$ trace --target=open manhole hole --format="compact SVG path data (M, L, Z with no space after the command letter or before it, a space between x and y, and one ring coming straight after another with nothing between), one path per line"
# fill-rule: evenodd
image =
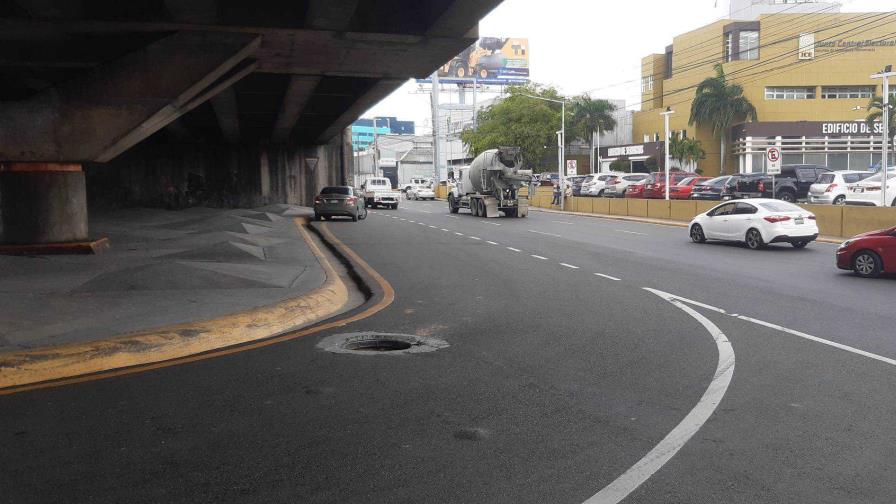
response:
M435 338L403 334L369 332L335 334L324 339L316 346L329 352L361 355L396 354L407 354L431 352L449 346L445 341Z

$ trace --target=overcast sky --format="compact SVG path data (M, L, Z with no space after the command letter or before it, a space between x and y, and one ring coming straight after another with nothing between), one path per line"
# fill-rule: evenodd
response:
M593 97L625 99L629 104L637 104L640 98L640 59L646 55L663 52L674 36L710 23L728 15L728 0L703 0L612 0L506 0L480 22L480 36L528 38L530 47L530 76L533 81L556 86L563 94L572 95L589 91ZM421 93L411 80L364 115L392 116L417 122L419 133L429 131L430 103L429 93ZM885 11L894 9L893 0L845 0L842 7L845 12ZM457 102L457 94L442 93L441 102Z

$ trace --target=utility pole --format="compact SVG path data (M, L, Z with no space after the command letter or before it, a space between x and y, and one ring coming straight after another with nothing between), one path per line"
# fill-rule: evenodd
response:
M377 119L375 116L373 119L373 129L374 145L373 156L374 172L374 176L378 177L382 175L379 172L379 157L378 140L377 123Z
M440 180L440 169L439 165L440 159L439 130L440 125L439 110L439 82L438 69L432 75L432 86L431 97L432 111L433 161L434 184L438 184Z
M881 206L884 207L888 206L887 194L889 154L889 144L890 140L889 127L890 106L889 101L889 78L896 75L892 70L892 65L888 65L882 72L871 76L872 80L878 78L883 79L882 117L883 135L881 169Z
M665 133L664 154L665 184L665 200L670 201L670 144L671 137L670 132L670 116L675 113L670 107L667 107L666 111L661 113L664 118Z

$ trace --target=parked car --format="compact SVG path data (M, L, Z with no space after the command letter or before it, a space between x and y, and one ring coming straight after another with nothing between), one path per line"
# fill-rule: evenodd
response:
M694 218L689 225L689 233L692 240L697 243L703 243L708 240L743 242L751 249L760 249L771 243L787 242L796 248L803 248L816 239L819 233L815 215L796 205L779 200L762 198L748 201L735 201L723 203Z
M406 193L406 198L410 200L435 200L436 195L434 190L431 185L415 186L408 189Z
M627 198L638 199L642 199L646 197L646 187L649 182L650 184L650 176L642 180L635 182L628 186L625 192L623 197Z
M572 176L567 178L567 183L571 185L572 189L572 196L581 196L581 188L584 181L590 176L584 175L579 176Z
M582 184L581 193L584 196L602 196L608 182L615 179L616 177L624 175L623 173L605 173L595 174L586 179Z
M729 200L733 195L733 185L729 183L733 180L733 176L722 176L695 183L691 190L690 199L699 200Z
M881 172L849 186L844 203L848 205L873 206L882 206L881 203L881 182L883 178ZM890 201L889 206L896 206L896 171L889 171L887 175L886 189L887 193L886 197Z
M649 178L649 174L643 173L634 173L618 176L614 179L607 181L603 196L608 197L625 197L629 187L633 184L641 182Z
M857 183L874 175L874 173L869 171L850 171L838 171L827 173L822 173L813 185L811 185L808 194L808 203L817 204L825 204L844 205L847 195L847 187L848 185Z
M896 273L896 227L887 229L875 231L858 235L842 243L836 253L837 267L846 270L851 270L860 277L873 278L885 273Z
M645 187L645 198L654 199L665 199L665 192L666 176L665 172L654 172ZM672 170L669 175L670 189L671 193L671 187L679 183L685 179L696 176L695 173Z
M338 216L350 217L354 221L362 220L366 218L368 213L365 203L364 198L360 197L359 192L350 186L333 186L323 188L320 193L314 200L314 216L315 220L327 219Z
M774 177L764 174L752 174L739 180L735 192L735 197L740 199L751 198L773 198L792 203L801 200L807 199L809 190L821 174L832 172L828 168L816 165L787 165L782 168L781 174ZM773 186L775 194L772 194Z
M691 176L693 177L688 177L675 184L670 187L670 199L680 199L684 200L689 199L693 188L699 182L710 180L712 178L710 177Z

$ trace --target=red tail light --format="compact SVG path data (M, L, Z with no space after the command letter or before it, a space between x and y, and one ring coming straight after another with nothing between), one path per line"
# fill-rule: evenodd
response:
M791 217L787 216L779 215L772 215L774 216L770 216L764 217L764 220L771 223L776 223L783 222L791 220Z
M347 199L347 203L352 205L357 203L357 198L355 197L350 197Z
M838 184L834 183L832 184L831 184L826 188L825 192L831 192L836 188L838 187Z
M321 203L322 203L323 199L319 196L315 197L314 201L316 204Z
M765 185L763 181L759 181L758 187L758 191L761 193L765 192Z

